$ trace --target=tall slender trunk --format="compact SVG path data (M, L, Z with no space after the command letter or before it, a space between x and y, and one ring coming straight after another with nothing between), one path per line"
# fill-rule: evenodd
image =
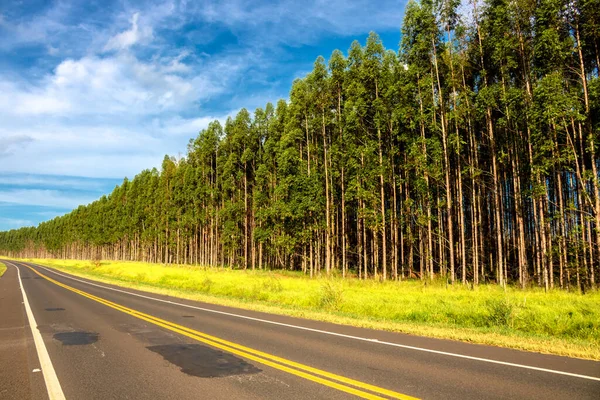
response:
M331 275L330 274L331 264L331 221L330 212L329 189L329 177L327 151L326 129L325 122L325 111L323 108L322 113L322 129L323 141L324 157L325 179L326 212L326 220L325 243L325 265L327 276Z
M428 270L430 274L430 279L433 279L433 241L432 222L431 207L429 198L430 190L430 184L428 171L425 168L424 175L426 190L426 198L424 202L424 206L427 210L427 223L428 227L427 234L428 239L427 240L428 245L427 250L427 256ZM417 85L419 106L420 118L420 124L419 124L421 136L422 148L423 155L425 158L424 166L428 164L427 142L426 141L424 119L424 109L423 100L420 87L421 86L419 73L417 75ZM408 197L409 193L407 190L406 194ZM409 262L412 263L412 257Z
M345 161L342 157L341 164L342 162L341 171L341 223L342 247L342 272L344 278L346 276L347 268L347 244L346 221L345 176ZM341 119L341 87L338 87L338 119L340 142L342 146L342 154L344 154L344 140L343 129Z
M386 227L385 204L384 168L383 165L383 149L381 127L377 124L378 145L379 167L380 195L380 207L382 228L382 273L384 282L387 278L387 242ZM375 81L376 95L376 99L379 99L378 81Z
M500 210L500 204L498 178L497 155L496 142L494 136L494 129L491 109L488 105L486 109L486 125L490 143L492 158L493 195L494 207L494 217L496 230L497 258L500 280L499 284L504 285L503 278L503 256L502 233ZM488 87L487 76L485 68L484 55L481 32L477 14L477 1L473 1L476 28L479 48L481 66L483 73L484 87Z
M592 169L592 184L595 198L594 205L596 240L596 251L600 259L600 186L597 167L597 160L595 156L594 134L590 125L589 130L590 143L588 148L590 153ZM590 112L589 105L589 98L587 84L587 80L580 36L580 30L579 21L577 21L575 27L575 36L577 45L577 49L579 61L580 73L584 96L584 100L587 123L589 125ZM592 287L595 287L594 262L592 259L591 268L591 274L590 278ZM598 52L596 40L594 38L594 43L596 47L597 68L599 68L598 59ZM593 247L591 250L592 254L594 253ZM596 259L596 264L600 264Z
M392 161L392 179L393 201L393 205L392 224L391 228L392 232L392 252L393 274L393 279L398 281L398 238L397 205L398 207L397 198L397 186L395 168L394 161L393 163L394 158L393 153L391 157Z
M244 271L248 268L249 244L249 231L248 210L248 190L247 169L247 165L248 164L244 163Z
M448 239L450 272L451 276L451 282L454 283L455 279L455 264L454 245L452 201L452 192L450 184L450 164L448 152L447 133L447 122L443 102L444 102L437 59L437 52L435 42L432 37L433 59L437 85L440 109L440 113L444 159L445 186L446 192L446 203ZM435 98L435 93L432 94Z
M528 270L526 249L525 244L525 235L523 219L523 208L521 194L521 186L519 162L518 154L514 154L512 158L513 167L514 191L516 218L516 222L518 233L517 249L518 251L519 273L519 282L522 288L525 288L526 284L526 275Z

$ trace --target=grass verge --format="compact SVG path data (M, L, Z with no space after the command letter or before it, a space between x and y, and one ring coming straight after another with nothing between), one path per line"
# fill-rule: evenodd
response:
M0 277L2 277L2 275L3 275L7 268L4 264L0 262Z
M535 289L524 291L514 288L503 289L493 285L484 285L477 287L449 286L442 282L429 282L413 281L381 283L354 279L326 278L310 279L301 274L289 272L249 271L188 266L170 266L137 262L99 262L69 260L27 259L71 274L121 286L205 302L348 325L498 346L559 355L600 360L600 292L596 291L585 294L552 291L548 293Z

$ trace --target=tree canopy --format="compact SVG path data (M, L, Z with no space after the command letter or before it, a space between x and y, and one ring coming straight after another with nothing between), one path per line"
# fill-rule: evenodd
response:
M596 0L472 0L465 11L456 0L412 0L407 3L398 52L385 49L378 35L371 32L364 45L354 41L346 54L336 49L328 60L318 57L310 74L292 83L289 99L251 111L244 109L221 125L216 120L189 142L185 158L165 157L160 170L146 170L116 187L112 193L34 228L25 228L0 233L0 254L15 256L119 259L157 262L300 270L308 274L350 274L365 279L447 278L449 282L487 283L594 288L600 265L600 77L600 2Z

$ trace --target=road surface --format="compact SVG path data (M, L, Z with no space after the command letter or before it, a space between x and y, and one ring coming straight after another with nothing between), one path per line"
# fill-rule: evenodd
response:
M419 398L426 399L600 399L600 362L590 361L357 328L213 305L117 287L80 278L29 263L6 261L7 271L0 281L0 399L21 399L271 399Z

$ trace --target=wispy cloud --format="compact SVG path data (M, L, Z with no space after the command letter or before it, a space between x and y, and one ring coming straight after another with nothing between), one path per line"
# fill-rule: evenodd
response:
M131 16L131 28L123 32L117 34L109 39L108 43L104 46L104 51L119 50L129 49L128 48L143 40L150 40L152 37L152 29L149 27L141 27L138 25L139 13L137 12Z
M32 226L36 223L35 222L27 219L11 218L0 217L0 226L4 226L8 228L9 229L13 228L17 228L25 226Z
M66 209L70 209L75 208L82 204L88 204L95 200L95 196L89 195L76 195L55 190L25 189L10 189L8 190L0 190L0 202L11 204L26 205L31 205L49 207L56 207Z
M26 12L26 10L22 10L23 12L11 15L3 14L0 24L0 28L9 34L1 41L0 47L5 49L28 44L40 42L48 42L70 28L63 22L68 14L69 6L67 2L58 2L45 10L34 12ZM18 4L13 3L14 7ZM25 4L21 5L25 8Z
M0 137L0 157L5 156L11 154L12 150L18 147L24 147L29 143L33 141L33 138L27 135L21 134L17 135L12 135L4 137Z
M285 0L274 3L262 1L230 0L218 0L195 4L195 11L208 21L225 24L242 38L256 46L266 45L271 46L275 43L284 43L290 45L297 45L310 43L324 36L333 34L345 36L375 30L400 29L404 2L381 0L376 3L368 0L349 1L343 0L313 0L305 1Z
M103 191L110 187L114 184L114 180L110 179L98 179L68 176L47 175L15 174L5 174L0 174L0 186L10 187L45 188L52 188L69 189L81 191Z

